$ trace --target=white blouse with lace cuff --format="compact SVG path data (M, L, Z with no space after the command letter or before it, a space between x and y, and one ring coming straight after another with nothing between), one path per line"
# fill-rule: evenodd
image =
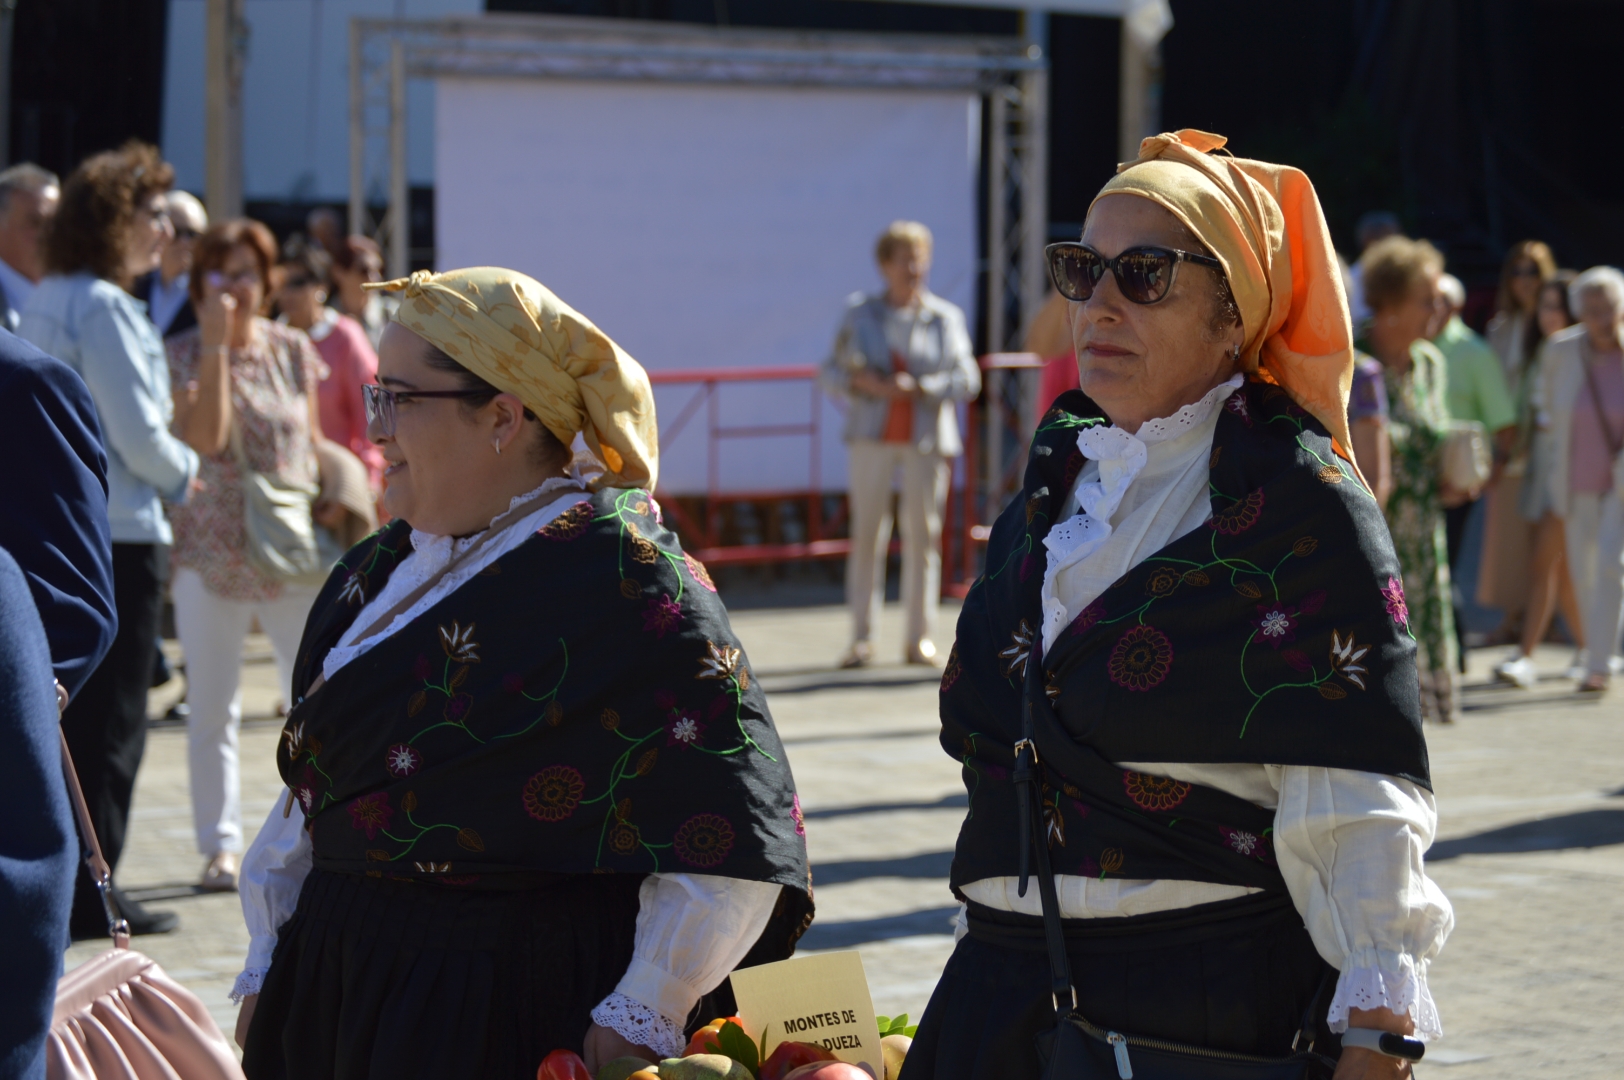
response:
M633 961L615 991L593 1010L594 1021L663 1054L676 1055L683 1047L682 1029L699 998L720 983L761 935L779 897L778 885L708 875L651 875L641 886ZM378 595L368 602L322 664L326 678L407 625L504 554L511 551L581 498L585 488L581 475L553 479L511 501L510 508L555 489L560 497L508 526L462 566L446 576L383 630L360 641L353 640L382 614L475 541L412 531L413 553L404 558ZM312 846L302 817L283 816L285 788L243 858L239 882L240 899L250 939L249 953L230 995L234 1002L261 991L281 927L294 913L301 888L312 867Z
M1341 972L1328 1016L1332 1031L1346 1030L1349 1008L1388 1008L1411 1016L1422 1039L1442 1033L1425 974L1454 924L1450 903L1425 873L1422 858L1437 828L1433 794L1408 781L1364 772L1302 766L1118 762L1124 768L1214 787L1275 811L1273 847L1288 889L1321 956ZM1049 560L1042 588L1044 651L1065 627L1121 575L1167 544L1202 525L1210 515L1208 459L1220 407L1242 382L1237 376L1165 420L1150 421L1132 435L1104 424L1082 429L1077 441L1087 461L1046 544ZM1065 918L1122 917L1231 899L1257 890L1197 881L1095 879L1057 875L1061 912ZM968 899L995 908L1035 915L1042 913L1036 889L1017 897L1015 878L990 878L970 883L961 890ZM1235 844L1268 842L1237 833Z

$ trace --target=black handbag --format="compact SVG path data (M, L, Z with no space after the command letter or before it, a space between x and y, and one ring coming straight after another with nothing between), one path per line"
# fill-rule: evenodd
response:
M1026 702L1023 709L1023 739L1016 744L1014 773L1020 829L1020 893L1024 896L1030 867L1030 853L1035 849L1046 944L1052 975L1051 994L1056 1016L1055 1027L1036 1036L1043 1080L1329 1080L1337 1063L1313 1049L1317 1038L1316 1019L1320 1002L1332 980L1326 977L1307 1009L1290 1055L1274 1058L1220 1051L1173 1041L1106 1030L1088 1020L1078 1009L1040 807L1037 756L1031 712L1032 677L1029 672Z

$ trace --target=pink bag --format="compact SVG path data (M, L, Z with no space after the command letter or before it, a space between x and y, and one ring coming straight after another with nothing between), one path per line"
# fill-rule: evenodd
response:
M102 855L64 736L62 750L69 794L88 853L86 858L107 910L114 947L63 976L59 982L51 1030L46 1043L46 1073L48 1080L244 1080L244 1074L228 1041L197 997L169 978L153 960L128 948L128 924L118 916L110 895L110 869Z

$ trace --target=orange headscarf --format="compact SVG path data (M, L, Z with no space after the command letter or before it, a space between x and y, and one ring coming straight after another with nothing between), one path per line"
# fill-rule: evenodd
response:
M1346 411L1354 362L1350 314L1335 253L1317 195L1305 174L1292 167L1215 154L1227 141L1225 137L1190 129L1143 139L1137 160L1122 165L1096 198L1118 193L1136 194L1160 204L1182 221L1222 264L1242 317L1247 336L1240 361L1248 373L1260 369L1329 430L1342 451L1352 458Z

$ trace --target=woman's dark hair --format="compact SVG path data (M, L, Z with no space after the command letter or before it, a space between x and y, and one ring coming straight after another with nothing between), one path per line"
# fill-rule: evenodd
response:
M1535 316L1531 321L1538 336L1538 307L1546 292L1554 291L1558 297L1568 326L1573 326L1579 321L1572 307L1570 297L1570 288L1578 276L1576 271L1569 269L1561 269L1555 271L1551 277L1543 282L1536 300ZM1542 338L1536 336L1536 342Z
M1513 245L1504 260L1496 300L1497 311L1509 314L1518 312L1512 289L1513 272L1517 266L1525 262L1531 262L1536 269L1542 286L1556 273L1556 263L1551 249L1548 244L1537 240L1524 240Z
M363 235L352 234L343 238L338 244L336 250L331 252L333 265L345 270L350 270L363 255L372 257L381 262L381 249L375 241Z
M86 272L127 287L126 241L139 209L154 196L167 192L173 185L173 169L152 145L132 139L119 149L95 154L80 164L62 186L59 208L47 229L44 244L45 264L51 273L66 274Z
M478 392L480 396L460 399L460 405L471 410L486 404L503 392L469 370L436 346L425 341L421 358L429 367L457 376L461 389ZM536 422L539 435L533 456L538 464L548 464L558 456L569 457L569 450L539 419L529 408L525 406L523 413L525 420Z
M1209 325L1209 333L1218 340L1233 327L1242 325L1242 320L1238 305L1226 276L1220 270L1212 270L1216 282L1215 305L1212 319Z
M284 273L299 272L321 286L329 286L332 259L321 246L308 240L301 235L296 234L284 245L280 267Z
M224 264L232 249L238 246L247 247L255 258L267 302L273 289L273 272L277 259L277 245L273 234L264 224L249 218L238 218L219 223L210 227L197 242L189 284L189 293L193 303L200 306L204 297L204 285L208 272L219 270Z

